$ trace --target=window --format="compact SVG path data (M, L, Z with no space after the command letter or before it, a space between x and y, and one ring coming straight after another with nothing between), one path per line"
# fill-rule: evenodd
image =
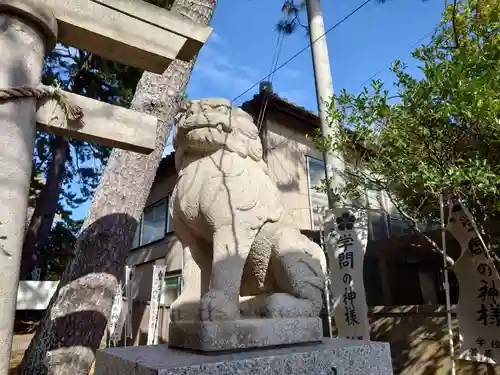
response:
M162 239L167 234L172 232L172 219L168 207L168 198L165 198L156 203L145 208L133 240L132 248L136 248L153 242Z
M371 209L368 214L369 226L369 240L375 240L386 239L393 236L400 236L413 233L407 222L397 217L389 217L384 210L383 199L379 192L369 191L366 196L366 202L361 206L366 207L367 202ZM325 178L324 164L323 161L311 157L307 157L309 177L309 189L311 212L313 229L319 229L323 219L324 214L328 208L328 201L326 193L316 191L315 187L321 187ZM362 204L359 202L353 202L353 204Z
M369 239L373 241L377 241L383 239L388 239L388 232L386 215L384 211L380 210L374 210L368 212L369 234Z
M363 270L363 274L364 282L367 304L371 306L384 305L383 296L383 291L382 284L378 262L376 258L365 256L364 261Z
M412 231L408 224L405 220L397 218L391 217L390 220L390 232L391 236L400 236L410 234L412 233Z
M141 244L145 244L150 243L162 238L164 235L166 230L167 212L167 204L166 200L163 200L145 209L143 215L142 219L141 236Z
M311 157L307 157L309 178L309 187L310 203L313 229L319 229L322 222L323 216L328 207L328 199L326 194L322 192L318 192L315 188L321 187L325 179L325 174L324 165L322 161Z
M179 296L181 292L181 275L167 275L164 281L165 283L162 292L160 303L161 306L169 307Z
M398 305L419 305L424 303L418 271L420 266L420 264L414 261L407 261L397 260L392 262L390 269L389 280L391 288L392 302Z

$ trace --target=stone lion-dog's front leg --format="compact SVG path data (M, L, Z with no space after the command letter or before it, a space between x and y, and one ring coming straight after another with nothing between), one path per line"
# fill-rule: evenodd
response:
M213 321L222 320L235 320L240 317L239 300L240 288L244 266L257 231L252 228L235 214L234 224L221 227L216 230L213 237L213 253L212 270L209 291L202 297L201 308L202 320L209 320Z
M212 244L193 234L180 218L180 216L175 217L173 227L183 247L182 268L183 287L180 295L170 306L171 321L195 321L200 320L200 300L201 296L207 292L210 281L211 267L212 262L211 253Z

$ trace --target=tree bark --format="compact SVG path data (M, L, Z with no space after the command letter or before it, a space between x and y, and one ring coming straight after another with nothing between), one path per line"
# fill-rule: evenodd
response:
M75 247L75 256L64 272L60 284L30 345L21 364L21 375L88 375L107 323L118 282L122 277L126 256L131 246L137 224L143 210L157 170L171 128L194 64L194 58L190 63L175 60L162 75L145 72L139 83L131 105L132 109L159 117L155 150L149 156L115 149L112 152ZM217 0L176 0L171 10L199 24L207 25L211 19Z
M69 149L69 142L64 138L60 137L56 137L52 154L52 160L47 175L47 179L45 185L37 199L34 211L24 240L23 247L20 280L30 280L32 271L38 263L42 248L46 243L49 237L51 228L56 212L60 193L65 172L65 165Z

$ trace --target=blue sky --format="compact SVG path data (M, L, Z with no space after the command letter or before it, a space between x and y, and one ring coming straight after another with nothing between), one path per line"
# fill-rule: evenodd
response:
M431 32L439 22L444 5L443 0L389 0L383 4L371 2L342 24L326 35L335 92L343 88L350 92L358 92L368 79L374 77L390 84L393 78L389 70L391 60L400 59L408 64L409 68L417 73L415 64L410 55L415 46L429 40ZM188 87L188 97L192 99L207 97L224 97L232 100L269 73L277 39L276 24L282 17L281 10L282 0L219 0L212 22L214 32L201 51ZM313 111L317 111L311 56L312 52L308 49L274 75L273 90L281 96ZM326 30L334 25L365 0L324 0L321 2ZM285 36L280 53L279 65L307 45L309 41L305 31L299 28L294 35ZM258 92L258 85L234 103L239 106ZM86 216L90 201L73 212L76 219ZM305 14L301 17L305 23Z
M336 90L343 88L356 92L364 82L382 69L378 77L386 81L391 79L388 68L391 61L398 57L409 62L412 46L419 40L430 33L439 21L443 7L443 0L389 0L384 4L370 3L326 36L329 50L334 86ZM220 0L212 22L214 33L202 49L188 88L188 96L192 98L220 96L232 99L269 73L277 36L275 25L280 18L282 1L270 0ZM312 110L317 110L310 48L275 74L273 84L274 91L283 96ZM364 1L344 0L322 0L322 6L326 30L334 25ZM294 35L286 36L281 50L280 63L285 61L308 44L308 38L301 28ZM253 97L259 88L255 88L235 104ZM305 13L302 18L305 23Z

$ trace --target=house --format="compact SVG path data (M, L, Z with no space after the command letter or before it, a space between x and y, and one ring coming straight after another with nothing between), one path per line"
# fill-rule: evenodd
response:
M319 119L316 114L292 103L271 92L264 84L259 93L242 105L243 109L252 115L257 123L264 99L268 101L261 129L261 136L263 144L264 158L268 165L270 175L280 190L283 203L304 234L319 242L319 232L322 212L327 204L326 196L313 188L324 178L322 155L316 150L307 135L313 133L319 126ZM368 306L430 305L434 307L445 303L443 284L443 260L441 255L433 252L422 236L411 232L405 222L401 220L382 192L367 192L367 199L370 205L369 220L369 241L365 258L364 274ZM128 255L127 264L135 267L135 276L132 284L134 300L133 318L135 330L134 344L143 343L147 334L153 265L166 265L167 269L164 291L161 301L160 324L160 342L168 339L168 307L180 293L182 266L182 249L171 228L171 218L168 212L168 200L176 181L176 172L174 164L174 154L169 154L161 162L131 250ZM449 255L456 259L460 250L452 238L448 242ZM457 301L457 284L452 274L451 283L452 303ZM439 244L441 232L427 227L429 236Z

